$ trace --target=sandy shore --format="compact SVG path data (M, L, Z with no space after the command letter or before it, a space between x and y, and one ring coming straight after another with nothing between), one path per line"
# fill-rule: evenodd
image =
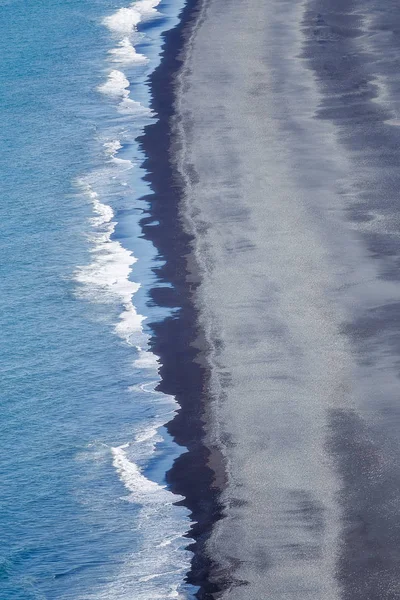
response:
M181 307L178 316L154 327L154 351L162 357L163 391L175 395L182 408L168 428L177 441L188 448L168 475L171 487L184 496L194 516L194 561L189 580L200 587L198 598L298 600L393 600L399 596L398 466L400 451L397 429L400 299L399 263L398 154L400 136L393 98L399 86L390 68L397 38L380 35L394 28L399 16L376 12L372 0L367 6L324 0L188 2L180 26L167 35L164 62L152 77L153 105L161 120L147 129L143 142L152 187L151 214L143 220L145 235L155 243L166 263L156 274L173 288L154 288L153 298L159 305Z
M155 269L158 285L151 291L152 301L159 306L178 309L174 316L161 323L153 324L152 349L161 359L161 391L174 396L180 405L179 413L166 427L178 444L186 449L167 475L167 481L174 492L185 497L184 503L190 510L194 524L190 533L189 547L194 553L192 569L188 576L188 582L200 588L196 596L202 599L213 598L220 588L220 584L210 582L210 571L213 567L213 560L205 551L205 545L214 524L220 517L219 490L215 486L216 479L214 469L219 472L219 483L223 480L224 469L216 452L212 453L204 442L204 415L208 401L209 375L205 353L204 338L198 326L198 314L192 298L195 287L195 263L191 262L192 236L185 231L180 219L180 207L184 196L178 174L171 164L171 119L174 114L175 88L175 77L182 64L181 52L197 17L198 0L189 0L181 16L180 24L173 30L166 33L163 57L159 68L151 75L152 107L158 115L158 121L147 128L141 140L141 145L147 157L145 164L153 193L147 199L151 209L141 222L145 237L153 242L165 264Z
M206 549L214 564L210 580L232 584L222 595L230 600L259 599L327 600L396 597L395 545L389 534L390 523L397 531L393 475L400 445L391 432L390 418L398 419L396 405L398 347L389 339L400 298L400 286L386 257L393 252L400 258L391 233L381 227L381 238L368 235L369 210L380 223L388 210L387 197L375 203L371 193L387 186L385 174L397 181L395 166L399 133L385 134L387 114L376 106L377 92L372 71L374 65L359 44L364 24L361 7L321 1L210 1L204 7L186 44L176 90L173 160L185 188L180 212L200 277L193 298L208 352L206 445L219 448L228 463L228 483L221 496L225 517L214 526ZM391 509L377 487L380 480L391 499ZM376 135L388 145L376 149L372 141ZM380 511L362 498L373 497ZM391 204L393 218L398 221L397 206ZM379 318L387 322L385 337ZM388 413L382 417L382 399ZM374 351L364 342L367 335ZM368 571L373 561L374 576Z

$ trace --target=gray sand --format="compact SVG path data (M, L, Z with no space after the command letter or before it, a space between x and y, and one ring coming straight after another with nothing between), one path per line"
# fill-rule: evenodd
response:
M176 134L182 144L177 163L187 185L183 219L196 238L195 250L202 281L195 299L201 311L201 322L213 351L209 354L213 370L212 409L208 425L209 445L220 445L228 461L229 482L223 496L227 517L217 525L209 543L209 554L246 586L233 586L223 597L231 600L335 600L341 596L336 573L343 535L342 505L339 501L342 483L334 457L329 451L331 415L361 410L363 389L358 362L344 327L354 316L378 303L400 300L399 283L378 280L378 267L369 259L359 234L345 219L344 211L352 193L352 164L331 123L314 118L320 99L318 87L300 54L302 50L302 1L214 0L204 10L200 24L192 39L180 77L177 111Z

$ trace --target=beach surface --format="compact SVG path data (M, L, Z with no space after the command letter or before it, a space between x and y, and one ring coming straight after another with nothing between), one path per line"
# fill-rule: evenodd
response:
M268 598L278 600L394 599L399 597L398 438L398 387L400 288L397 267L399 259L398 152L400 141L395 100L398 83L393 72L396 11L377 12L373 3L314 1L240 0L236 2L203 2L188 34L176 80L170 156L181 192L180 219L188 237L187 274L197 324L194 361L206 367L207 402L204 411L204 443L212 453L223 453L227 479L223 486L217 477L224 517L215 521L204 550L210 561L209 583L223 591L217 596L232 600Z

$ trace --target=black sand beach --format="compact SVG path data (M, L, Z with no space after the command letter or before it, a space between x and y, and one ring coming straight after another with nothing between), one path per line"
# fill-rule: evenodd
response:
M163 62L152 78L153 106L161 120L147 129L142 143L154 196L148 197L152 213L142 221L146 237L152 240L166 262L156 275L174 288L153 289L155 303L181 309L178 315L154 327L153 348L162 360L162 390L175 396L182 408L168 430L187 449L168 475L171 488L184 496L196 522L193 567L188 580L201 588L198 597L232 600L397 600L400 596L399 442L400 204L398 197L400 146L400 82L398 76L400 9L393 3L324 0L209 2L200 20L201 2L188 1L180 25L167 35ZM227 466L223 484L216 488L210 464ZM220 455L210 455L210 447L218 448Z
M348 220L359 235L370 261L376 268L377 276L362 284L356 294L351 317L344 326L358 365L353 384L359 386L359 394L352 406L331 411L330 420L330 444L342 483L340 498L343 525L337 567L337 576L341 583L341 597L347 600L394 600L400 597L400 472L399 411L400 305L399 301L400 263L400 170L400 131L398 118L400 82L398 75L400 11L398 4L390 2L334 2L326 0L308 2L303 22L307 42L304 47L304 58L312 69L324 94L316 118L334 123L342 147L351 160L352 169L342 193L347 199Z

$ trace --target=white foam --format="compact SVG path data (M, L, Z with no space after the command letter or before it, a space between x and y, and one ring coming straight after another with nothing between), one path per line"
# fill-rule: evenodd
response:
M182 592L191 554L184 549L185 542L183 536L190 526L187 510L174 504L182 498L173 494L167 488L146 476L145 470L156 451L157 445L163 439L158 431L169 419L177 408L173 398L154 390L160 380L154 379L131 387L136 402L141 402L144 395L151 395L152 414L150 423L138 426L131 442L111 447L99 441L78 456L79 460L93 459L97 462L105 460L111 454L115 471L128 493L119 499L138 505L138 511L132 524L139 547L131 557L126 557L126 561L117 578L113 577L102 588L86 594L84 600L125 600L131 597L133 589L136 600L162 600L187 598L187 594ZM81 188L92 204L95 215L91 218L92 232L92 260L89 265L78 268L75 276L80 285L80 294L91 301L99 303L113 303L123 307L114 331L124 340L136 346L137 356L135 367L158 370L158 358L148 350L148 339L142 329L143 316L138 313L132 302L132 297L140 285L129 280L131 269L137 259L117 241L111 239L115 228L114 213L111 207L100 200L100 194L93 189L95 182L100 186L122 167L114 162L122 145L118 139L110 139L102 143L111 167L78 182Z
M118 575L104 581L81 600L125 600L134 596L136 600L162 600L187 598L185 580L192 554L183 548L186 544L185 535L191 526L186 508L174 506L182 497L173 494L165 486L150 479L146 470L156 452L158 443L163 440L158 430L172 417L177 408L176 400L155 390L158 383L158 358L150 351L148 337L143 330L144 316L140 315L133 303L133 298L141 285L130 280L132 268L138 259L113 238L116 224L113 209L103 198L115 198L120 203L121 186L128 186L128 180L123 181L125 170L133 168L132 162L117 156L122 148L121 135L126 135L126 139L132 140L132 129L142 128L153 115L151 110L131 97L128 66L145 67L150 61L134 47L145 37L137 31L140 23L159 16L156 9L161 0L140 0L127 7L122 8L104 19L103 23L112 33L115 46L108 50L108 60L114 68L110 69L105 80L97 89L106 96L121 116L114 123L114 135L108 129L108 139L102 140L106 168L92 174L80 182L80 187L92 203L94 215L90 221L92 229L90 236L92 247L90 264L78 267L74 276L79 284L79 295L93 302L114 305L120 313L115 319L115 334L134 347L133 366L143 373L143 382L130 387L134 402L145 406L146 426L138 428L130 443L108 446L108 461L111 455L115 472L129 494L121 499L136 504L131 523L137 548L132 556L128 556ZM122 134L119 129L122 122L126 131ZM103 449L96 456L103 457Z
M120 9L113 14L103 19L103 24L109 28L113 33L123 35L123 36L132 35L141 21L147 21L160 15L156 9L156 7L160 4L160 0L140 0L134 3L129 7L125 7Z
M140 103L130 98L129 86L129 82L125 75L121 70L113 69L108 75L107 80L97 88L102 93L118 100L119 100L118 108L119 112L132 115L145 117L153 114L151 110Z
M94 227L100 227L106 223L110 223L113 217L113 212L110 206L107 205L100 202L96 193L91 190L88 190L88 194L92 200L95 212L98 216L92 218L91 221Z
M189 553L182 548L182 516L174 505L181 497L173 494L164 486L156 483L146 477L140 464L146 465L154 454L157 443L162 439L157 430L164 420L160 417L157 421L136 431L134 441L111 449L113 464L121 481L129 492L129 496L123 499L142 505L137 521L139 529L143 536L140 551L135 553L125 566L125 572L119 575L117 595L115 584L101 598L114 598L125 597L119 592L126 591L123 584L125 575L127 583L135 580L135 598L142 599L186 598L180 591L187 567ZM157 393L158 397L164 401L163 394Z
M143 427L143 428L138 430L135 435L135 443L143 444L145 441L150 447L151 453L153 453L157 443L163 439L159 436L158 431L158 425L152 425ZM162 395L158 392L155 393L159 396ZM149 448L148 446L147 450L148 452Z
M129 447L129 443L124 445L110 449L113 456L113 464L122 482L130 493L129 500L138 503L146 505L157 503L158 504L164 504L170 502L172 494L162 486L146 478L136 464L128 459L126 451Z
M149 381L151 382L142 383L138 385L133 385L129 387L129 390L133 392L140 392L140 391L160 396L159 392L156 391L155 388L158 383L158 381ZM173 397L162 394L163 398L169 399L174 402Z
M110 60L113 62L125 65L145 65L150 61L145 55L138 53L128 37L124 37L119 43L116 48L109 50Z
M120 140L110 140L103 143L104 148L106 156L111 162L119 167L123 167L123 171L129 170L133 168L133 164L131 160L127 159L123 159L117 156L117 154L122 147ZM120 181L121 186L126 186L128 185L126 181ZM121 174L122 170L120 169L119 173ZM115 176L112 177L114 180Z
M140 0L127 7L123 7L103 20L103 24L116 36L121 38L116 47L108 51L110 61L122 65L129 65L142 66L146 65L149 61L147 57L136 50L135 46L144 36L139 34L137 29L140 22L147 21L160 15L156 9L161 0ZM120 106L121 110L126 113L143 114L137 103L128 98L127 90L129 83L122 71L114 70L109 74L107 81L99 87L99 90L107 94L117 96L121 96L125 99Z
M128 343L136 347L140 353L143 345L147 345L148 341L147 337L143 332L142 327L142 323L146 318L139 314L131 301L124 304L124 310L120 315L120 321L115 327L116 333ZM132 293L134 293L139 289L140 285L136 283L137 287Z
M113 69L108 75L108 77L106 81L98 87L98 90L103 93L113 97L129 97L129 92L127 88L129 88L129 82L125 75L121 70Z
M81 286L77 294L93 302L100 303L113 303L122 306L123 310L115 327L115 332L129 344L137 346L139 351L148 344L148 337L143 333L142 324L145 317L139 315L132 302L132 297L140 288L140 284L130 280L131 267L135 264L137 260L130 251L126 249L117 241L111 239L115 229L114 213L110 206L101 202L98 195L89 184L82 181L79 183L91 201L96 215L90 220L94 231L90 237L93 245L91 250L92 260L88 265L80 266L76 269L75 279ZM117 143L109 147L116 151Z
M111 140L104 142L103 146L105 149L107 155L113 158L114 158L117 153L122 147L120 140L116 139L118 140Z
M141 40L143 36L139 36L137 29L140 22L147 21L160 15L156 9L161 0L141 0L134 3L129 7L123 7L103 20L103 24L116 36L120 36L121 38L117 46L109 51L110 61L124 65L134 65L138 66L145 65L149 62L146 56L136 51L135 44Z
M135 101L128 97L125 97L120 103L118 109L120 113L127 114L142 117L151 117L153 114L152 110L147 107L145 107L141 104L139 102Z
M132 523L138 548L126 561L117 578L113 577L100 589L94 589L78 600L125 600L134 594L135 600L159 600L188 598L183 582L187 571L191 554L183 548L183 530L189 528L190 524L186 509L180 508L173 505L182 498L173 494L163 485L158 484L147 477L144 472L155 451L157 443L162 440L158 430L165 419L164 415L154 419L152 425L138 426L132 442L113 447L101 443L101 455L97 449L98 444L93 444L93 460L104 459L104 447L111 453L113 466L120 480L130 494L119 499L139 505ZM140 391L158 395L153 400L156 404L159 400L162 406L167 398L171 403L171 398L154 391L154 381L153 388L148 390L149 383L140 387ZM80 460L88 459L90 454L89 450L80 456Z
M155 356L152 352L140 350L138 358L134 361L134 365L136 368L149 369L153 369L158 370L159 366L159 361L156 355Z

